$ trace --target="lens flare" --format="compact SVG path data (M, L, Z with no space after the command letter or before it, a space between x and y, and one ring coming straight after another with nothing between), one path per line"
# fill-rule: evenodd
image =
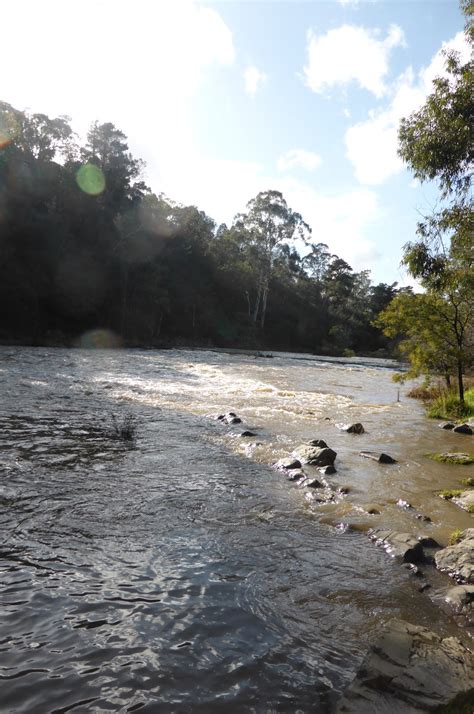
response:
M10 144L13 138L14 133L14 128L5 116L0 115L0 149L4 148Z
M81 166L77 173L76 178L77 183L81 190L90 195L98 195L104 191L106 182L102 171L98 166L88 163L82 166Z
M121 347L121 342L120 337L111 331L106 329L96 329L87 332L81 336L78 342L78 347L89 349L115 349Z

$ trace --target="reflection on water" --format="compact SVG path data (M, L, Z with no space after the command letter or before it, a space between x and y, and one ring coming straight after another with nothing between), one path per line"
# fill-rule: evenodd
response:
M0 348L0 384L4 397L0 406L0 594L3 618L0 633L1 712L112 711L246 712L259 711L330 711L339 692L351 677L372 635L394 614L448 633L452 623L413 586L407 573L370 544L363 533L333 524L386 524L443 539L455 527L466 527L470 517L434 495L435 489L457 485L461 466L446 475L446 466L425 460L423 454L438 448L453 449L456 435L438 431L424 420L419 405L403 398L399 404L389 370L278 357L271 359L191 351L117 352ZM322 437L339 453L333 486L350 486L351 492L322 507L306 500L304 492L267 467L302 441ZM138 419L136 444L110 439L111 414L131 413ZM400 463L388 468L359 458L360 448L389 451ZM234 409L245 423L228 428L208 417ZM420 524L411 512L395 505L403 497L432 518L432 524ZM338 422L363 421L368 433L360 437L339 432ZM367 515L365 505L376 502L382 515ZM244 427L257 433L251 440L238 436Z

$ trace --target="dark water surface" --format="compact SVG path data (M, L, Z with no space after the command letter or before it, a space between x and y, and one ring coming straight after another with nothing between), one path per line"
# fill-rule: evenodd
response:
M443 632L453 632L453 625L427 597L417 592L407 573L371 544L365 535L335 524L367 522L362 506L368 501L380 503L385 523L406 528L411 517L393 504L397 498L408 496L434 518L429 535L468 525L470 518L432 494L439 481L449 488L439 464L422 461L423 452L451 446L452 434L434 432L416 403L406 399L397 405L389 370L278 358L267 360L202 352L119 352L0 347L0 712L329 712L383 623L395 615ZM339 469L334 485L352 484L353 494L327 506L318 506L267 465L307 438L324 438L338 451ZM251 444L205 415L232 408L260 435ZM138 419L135 444L109 438L112 413L120 420L128 413ZM389 472L376 464L361 462L357 450L382 446L403 462ZM369 430L359 441L338 431L335 424L358 417ZM406 446L408 425L415 427L416 439Z

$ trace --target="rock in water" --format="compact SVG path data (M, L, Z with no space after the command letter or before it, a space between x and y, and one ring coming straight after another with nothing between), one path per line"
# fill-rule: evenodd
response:
M361 434L365 433L365 429L361 423L355 423L353 424L348 424L341 426L341 430L346 432L349 433L357 434Z
M474 709L474 661L471 652L455 637L443 638L423 627L413 625L400 620L392 620L386 630L371 647L358 672L337 706L337 714L420 714L431 711L468 713Z
M308 445L311 446L321 448L327 448L328 446L326 442L324 440L320 439L309 440Z
M470 489L463 492L458 496L453 496L452 501L465 510L472 512L472 509L474 509L474 489Z
M301 464L300 460L293 458L286 459L281 459L275 463L274 468L281 470L292 470L301 468Z
M368 532L369 537L378 545L383 547L389 555L403 562L416 563L424 562L424 553L422 544L411 534L379 529L370 529Z
M466 435L471 435L473 434L473 430L472 429L468 424L465 423L454 427L453 432L457 433L468 434Z
M458 582L470 584L474 583L474 528L470 528L463 531L460 536L459 542L454 545L446 547L435 554L436 567L440 570L446 572Z
M336 473L337 472L335 467L332 464L319 468L320 473L324 475L331 475Z
M459 585L447 591L444 598L445 602L453 609L456 614L461 616L466 622L458 623L471 627L474 623L473 615L474 611L473 602L474 604L474 585Z
M448 423L441 424L440 427L441 428L445 430L452 430L455 428L455 424L450 422L446 422Z
M389 455L382 452L382 453L370 451L361 451L360 454L362 457L374 460L380 463L390 464L397 463L396 459L395 459Z
M334 462L337 455L336 452L329 448L319 448L310 446L306 444L302 444L294 452L295 456L300 459L303 463L316 466L324 466L333 465Z

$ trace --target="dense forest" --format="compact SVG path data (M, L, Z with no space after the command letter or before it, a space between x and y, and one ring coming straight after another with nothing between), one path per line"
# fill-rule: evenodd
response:
M162 195L154 195L143 181L144 163L130 155L126 136L111 123L93 124L83 145L72 131L69 118L24 113L4 102L0 104L0 341L30 344L81 344L81 338L92 330L107 330L115 336L116 344L156 346L188 344L281 349L339 354L353 351L369 353L385 350L390 341L372 322L399 291L394 284L371 285L369 271L355 272L343 259L330 253L322 235L314 243L309 225L289 207L280 192L268 190L253 198L230 226L217 224L197 207L180 205Z

